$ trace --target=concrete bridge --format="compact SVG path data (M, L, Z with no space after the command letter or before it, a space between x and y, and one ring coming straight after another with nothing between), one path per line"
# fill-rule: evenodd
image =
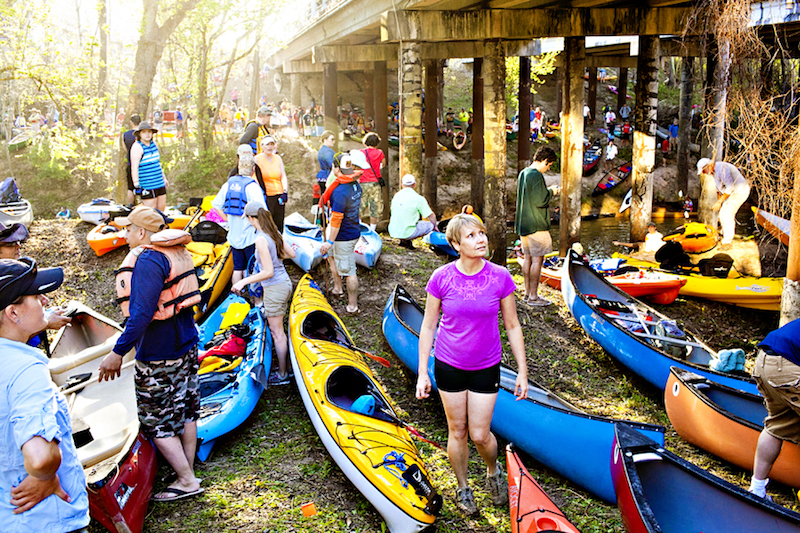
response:
M437 112L423 113L423 89L426 102L438 102L444 60L451 58L474 58L473 86L472 201L486 221L493 261L504 264L506 245L506 138L505 57L520 56L519 115L526 118L531 110L530 57L541 54L541 38L564 37L557 78L562 139L561 160L562 186L560 244L561 255L579 239L584 126L584 71L589 67L589 104L594 107L597 67L620 67L619 106L626 100L627 68L636 68L632 186L631 233L634 240L642 240L652 211L652 182L650 175L655 163L659 63L662 55L697 57L701 51L694 42L659 37L683 34L695 0L369 0L313 1L314 12L322 13L266 61L290 77L292 103L299 106L302 75L322 72L325 128L337 132L337 72L365 71L365 114L374 118L383 149L388 155L387 78L389 70L397 69L400 110L399 136L400 176L409 173L422 178L422 191L436 211L437 136L423 136L423 131L437 131ZM694 61L683 61L680 129L679 172L687 176L689 119ZM639 50L634 57L628 44L587 48L585 36L637 36ZM530 142L519 142L518 168L526 167L530 158ZM764 4L770 4L769 17L775 17L773 9L786 9L786 2L760 2L763 21ZM710 148L722 158L722 134L718 145ZM388 189L384 188L385 206L388 211ZM721 117L717 129L725 127Z

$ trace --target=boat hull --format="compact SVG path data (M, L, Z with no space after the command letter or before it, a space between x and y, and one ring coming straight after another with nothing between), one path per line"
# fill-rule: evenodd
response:
M31 205L29 201L23 199L17 202L0 205L0 222L7 226L15 223L19 223L27 227L33 222L33 213Z
M492 431L548 467L605 501L613 503L615 498L610 472L605 463L612 452L614 425L619 420L583 413L538 384L530 382L528 398L519 402L513 392L517 373L507 367L501 366L501 381L491 425ZM423 312L399 285L390 296L384 309L383 326L384 335L395 353L407 367L416 374L418 370L418 334ZM648 424L632 423L641 431L661 443L664 439L663 428ZM434 364L436 359L433 353L429 359L429 375L435 388Z
M82 204L77 208L77 212L80 219L91 224L100 225L106 223L114 213L120 213L127 210L125 206L109 200L95 201Z
M355 248L355 263L369 269L374 268L380 256L382 249L382 240L379 234L375 231L370 229L368 225L361 223L360 226L361 234Z
M790 221L778 216L757 208L758 207L751 207L756 217L756 222L760 225L787 247L789 246L790 228Z
M727 386L754 394L758 394L755 382L748 376L731 374L714 371L707 365L716 354L709 348L692 348L692 353L686 361L670 355L624 329L613 319L586 303L585 294L593 294L601 298L627 302L630 298L605 280L570 252L570 257L562 271L562 294L571 313L587 334L619 362L660 390L664 391L670 374L670 367L674 366L691 371ZM647 309L648 314L663 320L665 316L637 300L632 300L635 306ZM581 279L575 279L576 273Z
M445 233L438 231L433 231L423 237L423 242L430 245L434 248L452 257L458 257L458 253L451 247L445 236Z
M310 222L297 212L295 212L285 218L284 225L283 237L285 241L295 252L295 256L292 260L305 272L309 272L319 264L322 260L320 249L324 242L324 238L320 227Z
M666 412L674 428L683 439L745 470L752 471L758 439L767 413L761 397L724 387L692 373L673 368L664 395ZM780 453L769 474L770 479L800 489L800 446L788 441L783 443Z

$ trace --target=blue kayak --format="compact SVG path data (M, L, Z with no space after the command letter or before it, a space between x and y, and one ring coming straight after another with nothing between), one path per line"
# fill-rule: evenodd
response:
M757 387L748 373L739 371L725 372L713 370L709 365L719 358L715 352L690 333L681 329L674 321L614 286L594 270L574 252L570 251L569 259L563 268L561 289L569 310L587 334L613 357L636 374L663 391L669 378L671 366L688 370L712 381L736 389L758 395Z
M458 257L458 253L451 247L445 236L445 233L438 231L433 231L423 237L423 242L448 255L454 257Z
M263 391L271 364L272 343L268 328L257 308L250 308L242 319L235 319L234 323L249 325L253 333L249 339L243 359L237 367L227 372L212 372L200 375L201 402L197 427L198 446L197 456L202 462L208 458L217 439L239 427L249 416L255 408ZM198 328L200 349L218 332L230 307L232 313L237 312L244 306L250 306L244 299L231 293L206 319Z
M491 426L492 431L556 472L607 502L614 503L616 499L609 466L614 437L614 427L620 420L585 413L540 385L530 381L527 399L519 402L513 393L517 372L501 364L501 382ZM406 366L416 373L418 368L418 334L425 312L399 284L389 297L384 310L383 332L393 350ZM651 439L664 444L664 428L656 425L623 421ZM434 357L429 358L429 374L436 388L433 369Z

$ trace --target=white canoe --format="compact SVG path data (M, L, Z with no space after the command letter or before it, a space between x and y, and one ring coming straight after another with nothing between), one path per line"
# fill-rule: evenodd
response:
M98 198L83 204L78 207L77 212L81 220L92 224L99 225L106 223L109 217L109 213L114 213L127 210L126 207L111 200L103 198Z
M5 204L0 204L0 220L4 225L8 226L14 223L20 223L27 227L33 222L33 214L31 205L29 201L23 199L17 202L12 202Z
M322 259L320 249L324 241L322 230L319 226L310 222L297 212L295 212L285 217L284 222L283 238L292 248L297 253L293 261L303 270L308 272L318 265Z

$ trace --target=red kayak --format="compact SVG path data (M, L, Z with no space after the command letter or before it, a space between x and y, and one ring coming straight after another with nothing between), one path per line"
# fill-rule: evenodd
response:
M513 445L509 444L506 449L509 493L509 502L511 517L511 533L561 532L559 533L580 533L578 529L567 520L563 513L549 497L544 490L529 473L514 450Z
M654 303L661 304L671 304L677 297L680 289L688 281L678 276L658 272L639 270L615 276L607 276L607 280L628 294L636 298L644 298ZM540 277L541 281L557 290L561 289L561 268L542 265Z

